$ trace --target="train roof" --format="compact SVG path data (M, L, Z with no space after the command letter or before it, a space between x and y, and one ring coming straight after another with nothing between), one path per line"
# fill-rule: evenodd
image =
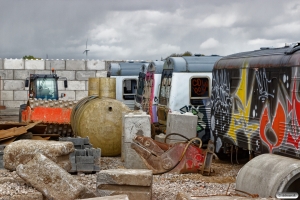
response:
M211 72L216 61L223 57L215 55L211 56L194 56L174 57L170 57L166 59L164 64L163 69L173 69L173 72Z
M238 53L226 56L222 58L214 64L214 69L235 68L245 68L243 67L252 68L275 67L284 67L300 65L300 43L294 43L290 45L278 48L274 48L264 47L257 50L245 52Z
M150 72L152 71L153 72L156 74L161 74L163 69L164 61L153 61L149 63L147 71Z
M138 76L140 72L144 72L145 73L148 67L149 63L145 62L121 62L119 63L110 63L110 65L108 71L109 71L111 76Z

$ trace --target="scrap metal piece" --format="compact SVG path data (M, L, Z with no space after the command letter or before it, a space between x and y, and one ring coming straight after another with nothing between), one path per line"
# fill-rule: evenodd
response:
M140 156L147 167L153 171L153 174L161 174L169 172L186 173L197 173L200 171L207 173L210 169L214 148L213 144L212 142L207 150L201 149L201 140L198 138L194 138L187 142L183 142L172 144L161 143L156 141L149 137L140 136L136 136L133 140L131 146ZM196 140L200 140L200 145L198 146L193 143ZM206 159L207 155L210 157Z

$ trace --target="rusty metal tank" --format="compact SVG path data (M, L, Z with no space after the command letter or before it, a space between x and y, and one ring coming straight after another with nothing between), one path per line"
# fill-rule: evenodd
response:
M113 78L99 77L99 97L104 98L104 97L107 98L116 99L116 78Z
M88 80L88 96L96 95L97 97L99 94L99 85L100 87L99 81L99 77L90 77Z
M71 125L75 135L82 137L89 137L90 141L94 148L101 148L101 156L117 156L121 154L122 127L122 114L130 111L129 107L123 103L115 99L109 98L113 96L111 91L115 90L115 85L113 84L113 80L105 80L101 83L107 83L109 88L100 92L105 97L95 96L89 96L82 99L73 107L71 115ZM110 78L104 78L107 79L112 79Z

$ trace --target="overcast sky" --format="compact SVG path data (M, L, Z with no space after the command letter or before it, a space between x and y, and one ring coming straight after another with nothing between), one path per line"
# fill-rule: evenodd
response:
M25 54L45 59L85 59L86 55L82 52L86 49L87 38L88 59L112 60L159 60L168 56L173 53L183 53L188 50L194 54L202 53L206 55L217 54L223 56L239 52L253 50L263 47L277 47L289 43L300 41L300 0L294 0L207 0L66 0L0 0L0 58L22 58Z

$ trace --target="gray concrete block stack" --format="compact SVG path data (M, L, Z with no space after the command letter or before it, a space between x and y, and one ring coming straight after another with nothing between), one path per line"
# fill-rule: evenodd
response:
M78 138L66 137L59 138L60 141L69 141L73 143L75 148L75 151L71 153L69 157L71 162L72 168L68 171L71 173L79 172L88 173L92 173L100 171L100 169L101 149L97 148L93 148L89 141L88 137L84 138L76 137Z
M4 167L4 160L3 159L4 149L6 145L0 145L0 169L3 169Z
M122 143L122 150L121 157L122 155L122 160L124 160L124 166L129 169L147 169L146 165L144 163L138 154L131 147L132 140L138 135L142 136L151 137L151 124L150 115L148 115L144 112L139 112L141 113L134 113L124 114L122 119L123 121Z

